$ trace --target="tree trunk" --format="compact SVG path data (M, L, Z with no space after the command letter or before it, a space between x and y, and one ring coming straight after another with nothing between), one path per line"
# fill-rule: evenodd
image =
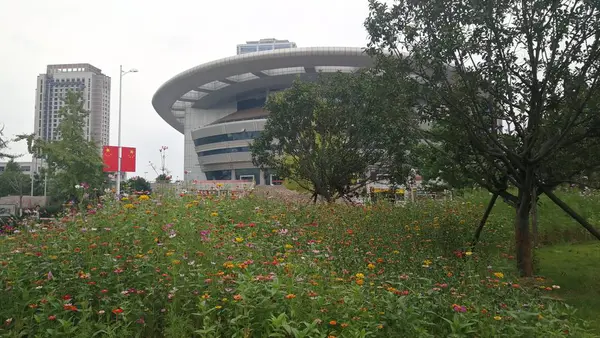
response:
M472 251L479 240L482 230L487 221L488 217L492 210L499 195L494 193L489 203L477 229L475 233L474 238L471 245L471 249Z
M534 186L532 199L531 214L532 229L533 235L533 246L537 248L538 242L538 230L537 199L538 195L537 186Z
M524 277L531 277L533 274L533 270L532 249L529 225L529 220L533 190L533 185L529 185L529 189L519 189L519 201L516 210L515 225L517 260L517 267L521 276Z

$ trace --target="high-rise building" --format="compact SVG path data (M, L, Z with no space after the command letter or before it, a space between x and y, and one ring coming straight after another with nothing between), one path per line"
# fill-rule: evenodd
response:
M84 109L89 112L84 129L84 134L88 140L96 142L100 146L109 144L110 109L110 101L111 79L94 66L85 64L70 64L48 65L46 74L40 74L37 78L34 131L38 138L49 141L58 140L60 136L57 129L60 122L60 118L58 112L64 104L62 99L68 91L78 91L82 93Z
M295 48L297 47L296 43L292 42L288 40L278 40L274 38L269 38L267 39L261 39L257 41L247 41L246 44L241 44L237 45L237 55L255 52L262 51L266 51L278 49Z

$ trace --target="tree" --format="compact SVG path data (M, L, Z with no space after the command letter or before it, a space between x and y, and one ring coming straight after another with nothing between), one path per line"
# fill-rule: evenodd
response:
M152 191L151 186L149 182L142 177L140 176L136 176L131 178L126 182L125 183L126 187L131 191L129 192L133 192Z
M270 114L264 130L251 146L254 165L274 170L279 176L290 179L303 188L311 192L315 202L319 195L329 203L339 198L347 198L370 181L369 169L373 166L390 163L393 159L400 164L406 154L401 152L392 154L386 151L385 142L389 141L388 135L398 133L397 124L385 124L385 107L376 100L373 94L376 89L373 75L365 71L353 74L338 73L320 76L317 82L303 82L298 80L287 90L273 94L268 99L265 108ZM400 143L407 138L399 136L395 140ZM375 114L375 110L381 110L380 114Z
M102 169L103 163L98 146L94 142L86 138L84 131L89 114L83 107L84 102L81 92L68 91L63 99L64 105L58 112L60 120L58 128L59 139L54 141L48 141L37 139L32 135L19 135L18 140L27 140L29 152L37 156L43 157L48 166L48 174L52 181L55 197L63 199L78 195L75 186L85 182L90 186L94 188L102 189L106 179Z
M30 176L23 173L18 163L11 159L7 164L4 171L0 176L0 196L5 196L15 194L19 196L19 207L21 210L22 206L23 195L28 193L30 188L31 180Z
M470 177L497 195L502 194L515 208L515 233L518 267L522 275L531 277L533 270L529 215L537 191L546 194L598 238L600 234L551 192L559 184L575 179L587 171L596 171L600 166L600 157L591 155L600 149L600 118L598 114L600 47L600 9L594 2L579 0L565 0L445 1L441 0L423 1L398 0L391 6L372 0L370 4L370 13L365 24L370 35L369 52L378 58L378 68L388 85L408 96L421 99L413 108L422 120L432 122L440 128L438 132L421 131L422 138L440 154L444 154L444 147L452 150L449 158ZM518 189L515 196L506 191L510 184Z
M4 132L4 127L3 125L0 129L0 159L9 158L14 158L14 155L9 154L3 151L7 148L8 148L8 141L4 139L3 130Z
M172 179L172 176L165 173L162 173L158 175L156 179L156 182L165 183L170 183Z

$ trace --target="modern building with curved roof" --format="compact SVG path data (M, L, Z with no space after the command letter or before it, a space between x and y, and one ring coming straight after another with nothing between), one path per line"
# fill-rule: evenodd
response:
M261 171L252 164L249 145L260 133L264 128L268 114L263 108L266 99L270 93L289 88L296 78L306 81L315 81L319 73L352 72L372 65L374 61L360 48L338 47L313 47L311 48L290 48L242 54L206 63L187 70L177 75L162 85L155 94L152 101L154 108L167 123L184 135L185 149L184 162L185 180L253 180L258 184L273 184L273 173Z

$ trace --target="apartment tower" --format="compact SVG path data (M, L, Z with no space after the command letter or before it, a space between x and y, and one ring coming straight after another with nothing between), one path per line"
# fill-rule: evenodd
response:
M64 104L62 99L69 90L81 92L84 102L83 108L89 112L84 129L84 135L90 140L101 146L109 144L110 108L110 101L111 79L102 73L100 69L88 64L71 64L49 65L45 74L40 74L37 78L34 130L37 137L48 141L58 140L60 136L57 129L60 122L60 118L58 112Z

